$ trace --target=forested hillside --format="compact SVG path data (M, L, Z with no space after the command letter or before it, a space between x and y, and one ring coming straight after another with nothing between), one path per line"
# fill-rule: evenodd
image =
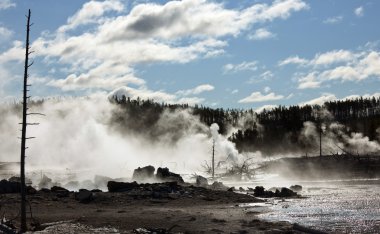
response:
M257 114L251 109L247 110L211 108L197 105L193 107L185 104L179 105L160 104L149 100L132 100L125 97L111 100L121 107L118 113L114 113L112 121L120 127L137 133L143 131L149 133L153 139L168 131L175 131L179 128L186 128L186 121L177 120L172 123L172 129L156 129L157 122L165 111L173 112L181 110L187 110L192 114L199 117L200 121L209 127L213 123L217 123L220 128L220 133L225 135L229 134L229 139L236 144L238 151L260 151L267 155L282 153L314 153L318 146L315 136L306 135L309 130L305 128L315 125L314 130L322 129L322 137L327 136L331 137L331 132L341 142L340 147L353 150L359 150L347 144L355 144L349 137L361 137L368 141L376 141L378 134L377 130L380 126L380 98L374 98L368 99L360 98L353 100L336 101L328 102L321 106L316 105L292 106L288 107L280 106L270 110L265 110ZM339 149L339 144L336 149L329 148L327 153L334 153ZM362 133L362 135L354 135L354 133Z

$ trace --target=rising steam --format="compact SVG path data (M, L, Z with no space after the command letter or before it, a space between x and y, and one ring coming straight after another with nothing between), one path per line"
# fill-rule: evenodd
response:
M67 174L74 175L73 180L80 180L93 179L95 175L102 175L114 178L131 177L133 170L140 166L152 165L156 167L165 166L182 173L203 173L202 162L211 159L212 138L216 139L218 155L222 158L230 156L232 161L238 157L238 153L233 144L218 133L218 127L215 123L211 128L201 123L198 117L191 114L189 110L166 111L162 113L154 127L154 141L150 139L152 135L149 131L153 131L142 128L139 134L127 129L121 129L112 124L112 115L119 111L120 106L113 104L103 95L94 95L89 98L80 98L60 100L46 100L40 105L32 106L33 112L45 113L46 117L33 117L30 122L40 122L40 126L32 126L28 128L28 135L37 137L35 139L28 141L27 168L29 175L34 173L38 175L36 180L43 174L50 173L54 180L62 180ZM0 125L0 139L2 143L0 147L0 161L7 161L14 162L19 160L19 128L18 123L22 120L18 110L3 106Z

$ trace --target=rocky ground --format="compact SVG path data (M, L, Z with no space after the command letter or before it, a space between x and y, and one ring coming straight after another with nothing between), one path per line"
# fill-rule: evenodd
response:
M174 183L144 184L127 183L128 188L121 192L105 192L84 190L78 193L71 192L58 187L49 190L43 189L27 196L31 210L28 214L28 221L29 229L45 233L155 233L200 233L301 233L302 227L285 222L271 223L256 219L257 214L239 206L242 203L262 202L262 200L246 194L241 194L230 191L214 190L188 185L184 186ZM0 194L0 214L9 219L14 219L12 222L14 226L19 227L19 194Z

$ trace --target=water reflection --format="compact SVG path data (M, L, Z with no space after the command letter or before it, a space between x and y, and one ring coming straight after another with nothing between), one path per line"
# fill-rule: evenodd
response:
M287 221L294 222L322 230L337 233L380 233L380 180L353 180L351 181L335 181L313 182L299 182L303 187L301 194L308 197L308 199L286 199L285 201L272 199L273 205L269 208L269 212L260 214L259 217L271 221ZM257 209L254 207L249 209Z

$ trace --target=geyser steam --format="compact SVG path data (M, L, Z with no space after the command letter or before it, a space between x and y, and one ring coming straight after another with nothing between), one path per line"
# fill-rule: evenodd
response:
M217 132L219 127L215 124L211 126L211 134L208 126L200 122L198 117L191 114L189 110L177 110L172 112L164 111L155 125L156 131L162 133L153 141L143 132L147 129L141 129L141 133L137 134L127 129L118 129L113 125L111 120L112 114L118 111L119 105L110 103L106 95L94 95L89 98L80 98L61 100L45 100L39 105L32 105L33 112L43 112L47 117L33 117L32 121L40 121L41 125L28 128L28 135L37 138L28 142L27 167L29 173L35 172L39 175L49 172L54 172L55 180L62 180L66 174L73 174L75 180L93 179L96 174L112 177L131 177L133 169L139 166L152 165L156 167L164 166L181 173L202 173L202 163L211 158L210 150L212 145L211 135L215 138L219 155L234 158L238 157L238 153L233 144ZM0 125L0 140L4 143L0 144L0 161L18 161L19 156L18 125L21 116L9 106L2 109ZM172 141L173 137L176 141Z

